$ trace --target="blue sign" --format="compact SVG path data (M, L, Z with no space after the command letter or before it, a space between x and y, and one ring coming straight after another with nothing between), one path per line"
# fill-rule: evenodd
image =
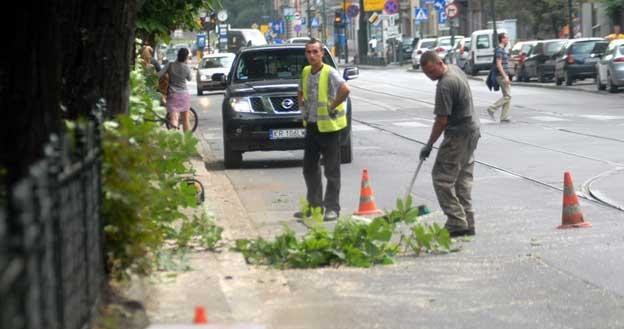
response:
M438 11L438 23L441 24L445 24L448 20L448 18L444 9Z
M414 16L416 21L427 21L428 19L428 10L425 8L420 8L416 7L415 10L415 14Z
M319 21L317 17L313 17L311 21L311 27L319 27Z
M444 0L435 0L434 5L435 8L439 10L444 10L446 3L446 1Z
M197 48L200 49L204 49L206 45L206 35L204 34L197 34L196 39Z
M350 5L347 9L347 16L351 18L358 16L360 9L359 11L359 6L355 5Z
M281 20L277 20L273 22L272 28L274 33L279 34L283 34L285 29L284 28L284 22Z
M397 0L386 0L385 2L384 9L386 13L391 15L394 14L398 13L399 9L399 4Z

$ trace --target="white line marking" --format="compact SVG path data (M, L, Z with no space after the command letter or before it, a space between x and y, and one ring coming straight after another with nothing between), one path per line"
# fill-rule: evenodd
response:
M549 116L532 116L534 117L530 117L535 120L548 122L565 121L569 121L569 120L561 118Z

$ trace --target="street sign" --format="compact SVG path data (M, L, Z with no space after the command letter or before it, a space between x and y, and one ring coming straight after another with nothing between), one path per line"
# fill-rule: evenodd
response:
M206 45L206 35L204 34L197 34L196 37L196 42L198 49L204 49Z
M368 12L373 11L380 11L384 9L384 0L364 0L364 11Z
M347 11L347 16L351 18L357 17L359 13L359 6L355 5L351 4L353 5L348 6Z
M393 14L398 13L399 9L399 5L398 0L386 0L384 6L384 11L388 14Z
M438 15L438 23L441 24L445 24L448 20L448 18L444 10L439 10Z
M439 10L443 10L446 4L446 1L444 0L435 0L434 3L434 7Z
M380 15L378 15L375 11L369 18L368 20L370 24L377 26L381 21L382 20Z
M449 3L445 8L445 13L448 18L448 19L452 19L458 16L459 14L459 10L457 5L453 3Z
M313 17L311 20L311 27L318 27L320 26L319 21L317 17Z
M414 16L416 21L427 21L428 19L428 10L425 8L420 8L416 7L415 10L415 14Z

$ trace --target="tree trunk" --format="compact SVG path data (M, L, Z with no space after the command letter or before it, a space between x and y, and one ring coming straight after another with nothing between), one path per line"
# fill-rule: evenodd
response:
M0 166L7 170L3 181L0 169L0 185L4 185L9 196L11 186L27 172L29 166L41 157L44 145L51 133L60 131L63 117L74 118L89 112L98 98L103 97L108 105L109 115L126 112L129 98L129 72L133 47L135 23L139 0L87 1L80 0L43 2L26 0L14 3L15 9L3 10L2 21L5 26L4 31L11 31L5 49L1 52L0 77L0 108L4 112L0 125Z

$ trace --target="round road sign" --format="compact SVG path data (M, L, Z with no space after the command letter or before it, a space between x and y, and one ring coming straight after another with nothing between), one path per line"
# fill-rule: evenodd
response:
M459 10L457 5L453 3L449 3L445 8L445 12L449 20L450 19L457 17L459 14Z
M300 13L301 12L295 12L294 14L294 18L298 20L299 19L301 18Z
M391 15L394 14L398 13L399 9L399 2L396 0L386 0L384 5L384 9L386 13Z

